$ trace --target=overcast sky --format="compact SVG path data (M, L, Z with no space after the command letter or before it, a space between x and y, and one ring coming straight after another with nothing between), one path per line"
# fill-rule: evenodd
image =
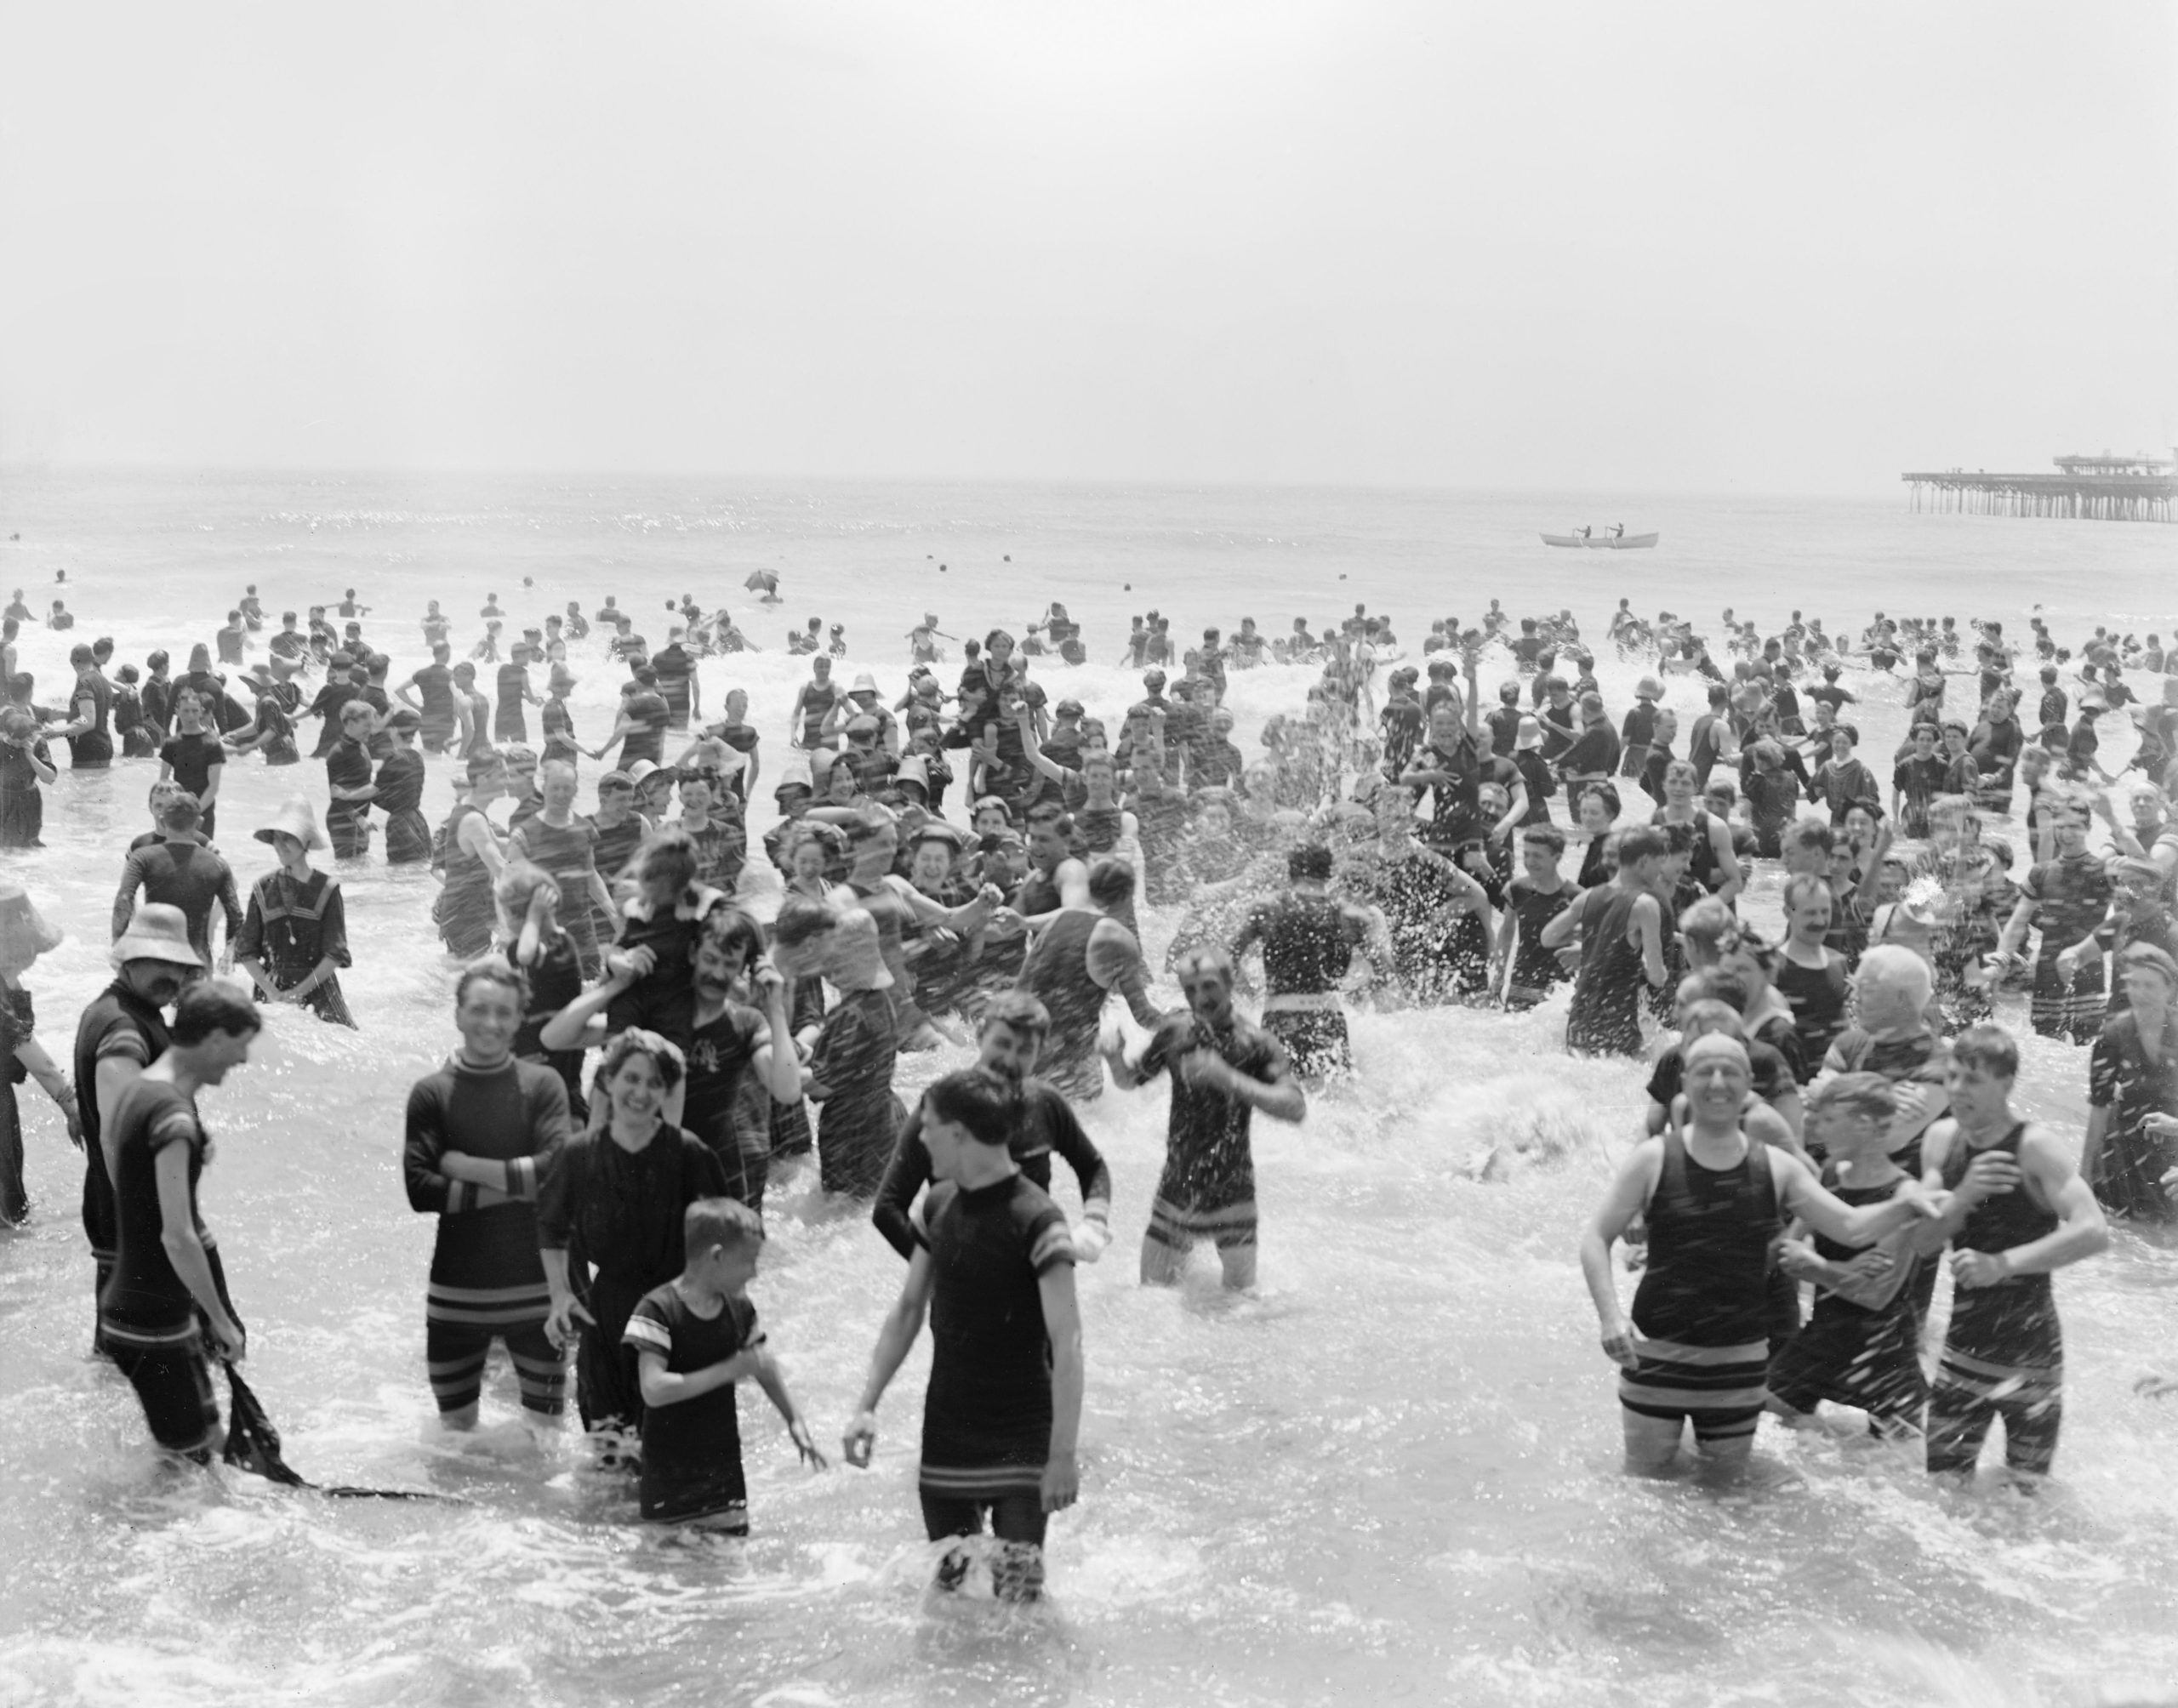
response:
M274 464L1891 492L1907 466L2036 466L2068 449L2164 447L2178 439L2178 12L2161 4L1570 5L1307 0L550 4L95 6L3 0L0 18L0 456L56 464Z

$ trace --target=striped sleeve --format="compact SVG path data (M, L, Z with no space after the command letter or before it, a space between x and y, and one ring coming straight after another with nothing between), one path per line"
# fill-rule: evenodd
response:
M670 1325L664 1321L658 1306L649 1297L641 1301L629 1318L622 1337L623 1344L636 1350L638 1353L647 1352L670 1358L672 1348L672 1335Z
M99 1040L95 1050L95 1061L125 1060L148 1066L150 1056L145 1038L134 1024L123 1020L111 1026Z
M186 1107L178 1104L170 1105L156 1116L148 1125L146 1137L148 1147L155 1154L168 1145L178 1143L193 1147L199 1140L200 1130L197 1121Z
M1076 1261L1066 1219L1055 1205L1046 1205L1031 1225L1029 1255L1031 1269L1040 1276L1062 1262L1071 1267Z

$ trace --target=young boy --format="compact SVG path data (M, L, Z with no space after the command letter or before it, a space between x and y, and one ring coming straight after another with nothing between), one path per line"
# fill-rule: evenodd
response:
M1931 1254L1950 1241L1954 1303L1928 1409L1928 1471L1971 1477L1993 1420L2004 1420L2006 1468L2017 1477L2048 1474L2062 1421L2062 1334L2051 1284L2051 1272L2101 1252L2110 1241L2102 1212L2072 1161L2076 1147L2045 1124L2023 1118L2010 1104L2021 1061L2016 1042L1999 1027L1978 1024L1953 1039L1947 1076L1953 1117L1930 1128L1924 1154L1924 1183L1951 1194L1941 1216L1919 1230L1919 1250Z
M1919 1438L1928 1391L1918 1355L1919 1322L1909 1286L1919 1261L1913 1230L1903 1227L1870 1248L1848 1247L1796 1222L1780 1248L1779 1264L1793 1280L1815 1283L1816 1296L1807 1324L1770 1360L1769 1409L1796 1427L1811 1418L1822 1399L1857 1407L1868 1413L1870 1433L1890 1438ZM1854 1073L1829 1079L1810 1091L1806 1101L1807 1136L1827 1157L1820 1179L1843 1202L1856 1208L1886 1201L1913 1176L1898 1166L1885 1148L1897 1102L1891 1083L1879 1073Z
M1084 1366L1073 1250L1064 1214L1026 1178L1010 1153L1016 1094L1012 1085L973 1068L940 1079L924 1093L922 1136L939 1181L912 1216L916 1244L904 1284L881 1330L856 1415L844 1439L845 1457L858 1468L869 1466L877 1433L876 1407L934 1308L938 1322L921 1434L919 1493L927 1533L932 1541L981 1534L986 1511L1004 1551L993 1574L1001 1599L1035 1600L1043 1585L1042 1549L1050 1513L1075 1504ZM938 1586L955 1589L966 1578L969 1560L956 1546L939 1567Z
M645 1295L630 1317L622 1343L635 1354L644 1406L640 1500L642 1517L745 1536L749 1527L734 1383L745 1378L756 1381L781 1415L801 1457L816 1469L826 1464L789 1391L745 1290L756 1272L765 1235L756 1212L728 1198L693 1200L684 1211L685 1266L681 1276Z

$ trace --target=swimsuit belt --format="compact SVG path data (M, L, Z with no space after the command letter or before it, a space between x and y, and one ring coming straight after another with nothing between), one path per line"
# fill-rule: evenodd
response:
M1341 1009L1340 993L1334 989L1319 992L1299 992L1274 993L1267 997L1263 1006L1264 1013L1306 1011L1317 1012L1338 1012Z

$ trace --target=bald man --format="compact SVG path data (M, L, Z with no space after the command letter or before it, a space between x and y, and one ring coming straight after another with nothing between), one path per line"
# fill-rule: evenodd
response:
M1728 1474L1745 1466L1767 1395L1765 1375L1770 1351L1765 1306L1771 1239L1793 1216L1843 1246L1866 1247L1919 1216L1935 1214L1927 1189L1910 1181L1887 1201L1852 1209L1827 1190L1797 1157L1749 1139L1740 1122L1753 1076L1745 1046L1725 1034L1699 1037L1685 1050L1685 1112L1630 1154L1580 1244L1581 1261L1598 1315L1603 1352L1622 1368L1619 1387L1628 1472L1656 1476L1670 1469L1689 1424L1704 1466ZM1649 1228L1648 1257L1629 1319L1617 1296L1610 1248L1640 1216Z

